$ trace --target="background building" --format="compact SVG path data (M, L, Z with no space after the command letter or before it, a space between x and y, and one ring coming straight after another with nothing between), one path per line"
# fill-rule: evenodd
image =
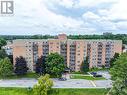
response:
M2 47L5 51L7 55L13 55L13 46L12 41L7 41L7 45L6 45Z
M18 39L13 41L13 60L15 65L15 58L21 56L23 56L26 60L30 71L34 71L36 62L39 57L42 56L46 57L48 54L57 52L58 53L62 55L64 57L65 63L72 71L80 71L80 68L81 64L85 59L88 55L89 65L90 68L95 67L101 67L104 65L107 67L111 66L109 64L110 60L114 55L116 53L121 53L122 51L122 41L120 40L84 40L86 39L81 40L77 40L67 39L67 37L65 34L61 34L55 39L45 39L41 40L25 39Z
M123 48L124 46L123 51L123 52L127 52L127 45L125 44L123 44Z

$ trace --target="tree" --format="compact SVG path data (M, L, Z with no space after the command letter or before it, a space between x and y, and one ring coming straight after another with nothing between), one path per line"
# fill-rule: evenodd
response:
M39 79L37 84L35 86L34 84L33 91L34 95L47 95L49 90L51 90L51 88L53 85L53 81L51 80L49 75L47 73L45 76L41 76Z
M13 55L8 55L8 57L10 60L13 65Z
M5 40L2 38L0 38L0 48L1 50L2 46L6 45L6 40Z
M2 50L2 46L6 45L6 41L2 38L0 38L0 59L2 59L6 57L7 57L6 51L3 49Z
M10 61L9 58L6 57L6 58L0 60L0 76L5 78L6 77L12 75L13 71L13 66Z
M113 63L115 64L110 70L111 77L114 82L113 85L113 87L110 92L111 95L127 95L127 53L124 53L120 55L119 58Z
M59 77L63 74L62 73L65 69L64 58L60 55L57 53L52 53L48 55L46 59L46 72L51 75L58 77Z
M26 60L24 59L26 58L24 58L21 56L16 58L15 71L14 71L16 75L22 75L26 74L28 69Z
M7 55L4 49L0 49L0 59L4 59L3 58L7 57Z
M80 72L86 73L90 70L89 69L88 57L85 57L87 58L83 61L85 62L82 62L80 70L82 71Z
M114 66L114 62L118 59L119 55L119 53L115 53L113 57L112 59L111 57L110 63L110 67L113 67Z
M104 65L102 65L102 69L105 69L106 66Z
M126 93L127 89L127 83L126 83L122 80L120 79L118 79L114 82L113 87L110 91L110 93L109 91L110 95L127 95L127 91Z
M41 75L46 73L45 67L46 69L45 62L45 56L40 56L42 57L38 58L36 65L36 71L35 69L36 73L39 73Z

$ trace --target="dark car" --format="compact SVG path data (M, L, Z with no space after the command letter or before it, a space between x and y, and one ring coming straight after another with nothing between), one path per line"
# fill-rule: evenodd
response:
M102 77L102 75L96 75L98 74L92 76L96 77Z
M97 74L96 72L91 72L91 73L93 76Z
M57 80L62 81L66 81L68 79L64 78L60 78Z

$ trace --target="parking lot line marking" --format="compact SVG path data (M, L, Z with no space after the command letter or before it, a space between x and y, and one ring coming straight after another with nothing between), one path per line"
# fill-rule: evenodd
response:
M90 81L93 86L96 87L97 87L95 83L93 82L95 81Z

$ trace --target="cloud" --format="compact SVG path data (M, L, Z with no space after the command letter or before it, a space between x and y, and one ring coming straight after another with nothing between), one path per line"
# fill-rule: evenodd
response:
M97 20L101 18L97 15L91 12L86 12L88 13L84 13L82 17L84 18L82 19L89 20Z
M60 33L73 34L101 34L106 31L107 32L109 31L115 33L122 33L120 32L118 31L124 31L123 33L126 33L127 28L127 7L126 5L127 1L125 0L75 0L32 0L34 1L28 0L14 0L15 8L14 13L15 11L14 16L0 17L0 34L25 34L23 35L30 34L50 34L55 35Z
M127 30L127 21L124 21L116 23L116 25L119 29L120 30Z
M109 3L107 4L111 3L115 3L117 1L115 0L79 0L79 3L77 3L78 8L79 7L93 7L103 4L107 5L105 4Z
M127 19L127 4L126 6L127 1L125 0L118 0L118 2L112 6L112 7L109 11L109 16L107 16L111 19Z
M88 12L84 14L83 15L84 22L87 22L90 28L91 27L97 28L98 31L104 31L102 32L108 31L112 31L117 30L117 27L114 25L116 24L102 16L97 15L91 12Z

